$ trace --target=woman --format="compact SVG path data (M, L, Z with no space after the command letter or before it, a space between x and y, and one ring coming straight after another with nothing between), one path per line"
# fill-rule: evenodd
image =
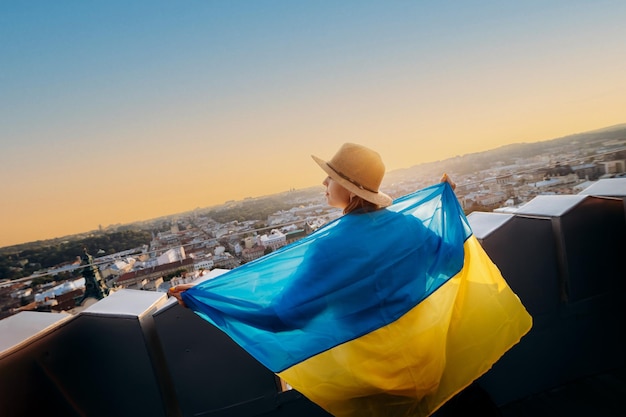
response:
M475 239L453 191L454 183L444 174L441 183L394 200L379 189L386 170L379 153L360 145L346 142L328 162L313 155L314 160L327 174L324 183L328 205L343 210L344 215L297 242L203 283L173 287L170 292L178 301L221 329L249 353L293 387L335 416L429 416L486 371L530 329L530 317Z

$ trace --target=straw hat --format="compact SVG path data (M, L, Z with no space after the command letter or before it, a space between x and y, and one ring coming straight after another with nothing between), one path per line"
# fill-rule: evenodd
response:
M379 154L376 152L364 146L352 143L345 143L333 157L330 161L327 162L318 157L311 155L315 161L332 179L351 192L360 197L379 206L384 207L391 205L392 201L391 197L378 190L385 173L385 167Z

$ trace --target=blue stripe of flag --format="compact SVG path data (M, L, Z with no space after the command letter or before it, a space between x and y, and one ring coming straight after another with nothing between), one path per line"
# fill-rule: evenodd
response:
M198 314L225 332L253 356L274 372L280 372L310 357L347 341L352 340L397 320L461 270L464 258L463 243L472 233L450 185L442 183L421 190L396 200L392 206L375 212L345 215L305 238L262 258L232 270L214 279L206 281L183 293L184 302Z

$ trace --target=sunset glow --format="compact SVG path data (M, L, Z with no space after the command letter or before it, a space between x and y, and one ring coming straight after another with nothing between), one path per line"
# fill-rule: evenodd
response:
M308 155L330 158L343 142L358 142L380 151L389 170L499 147L508 143L541 141L626 122L626 3L621 1L481 2L331 1L259 1L157 2L10 2L0 6L0 210L0 246L58 237L210 206L228 201L319 185L325 176Z

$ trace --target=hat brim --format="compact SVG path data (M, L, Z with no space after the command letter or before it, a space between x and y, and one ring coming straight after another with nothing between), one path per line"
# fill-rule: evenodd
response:
M381 207L386 207L392 204L392 198L388 195L380 191L374 192L364 189L347 180L340 176L329 166L327 162L320 158L313 155L311 155L312 159L335 181L348 190L358 196Z

